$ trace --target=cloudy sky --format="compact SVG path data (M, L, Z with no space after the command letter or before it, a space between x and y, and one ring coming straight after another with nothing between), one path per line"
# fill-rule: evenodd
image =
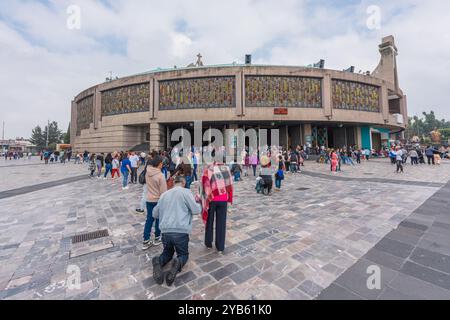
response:
M18 136L29 137L33 127L38 124L45 125L48 119L57 121L65 131L69 122L71 101L77 93L104 80L112 70L114 76L125 76L163 67L184 66L195 61L195 55L201 51L205 65L243 62L245 53L253 53L253 63L287 65L308 65L324 57L327 68L343 69L355 64L357 70L374 70L379 60L378 45L383 36L394 34L399 51L398 62L401 87L408 96L410 115L433 109L440 118L450 118L450 0L383 0L377 1L327 0L178 0L174 1L132 0L0 0L0 123L6 121L6 137L11 138ZM75 22L67 9L74 4L80 9L80 29L69 29L67 22ZM372 8L375 4L380 10L380 21Z

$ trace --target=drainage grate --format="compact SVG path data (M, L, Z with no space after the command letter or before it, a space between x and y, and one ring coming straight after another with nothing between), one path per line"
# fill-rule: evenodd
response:
M307 188L301 187L302 188L297 188L298 191L303 191L308 190L311 188Z
M92 232L76 235L72 237L72 244L74 244L87 241L109 236L108 230L104 229L105 230L100 230Z

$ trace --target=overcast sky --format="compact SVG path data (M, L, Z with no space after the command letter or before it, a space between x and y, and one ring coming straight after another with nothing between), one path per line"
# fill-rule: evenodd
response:
M243 63L245 53L253 53L253 63L285 65L306 65L325 58L327 68L341 70L355 64L357 71L373 70L379 62L378 44L383 36L394 34L399 51L398 62L400 86L408 96L409 115L434 110L440 118L450 118L450 0L383 0L379 1L329 0L302 1L286 0L228 0L224 1L204 0L157 1L145 0L13 0L0 0L0 121L6 121L6 138L29 137L34 126L46 124L47 119L56 120L65 131L69 123L71 101L76 94L93 85L103 82L110 72L119 77L143 72L161 67L185 66L196 60L195 56L200 52L206 65L238 62ZM81 29L67 28L67 19L74 17L67 12L69 5L77 5L81 11ZM380 21L376 11L368 10L373 4L380 8Z

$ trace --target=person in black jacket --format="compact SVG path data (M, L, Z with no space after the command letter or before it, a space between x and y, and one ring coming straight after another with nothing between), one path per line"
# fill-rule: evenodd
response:
M110 173L111 175L112 171L112 162L113 158L111 153L108 153L104 160L105 164L105 170L104 179L108 178L107 177L107 174Z

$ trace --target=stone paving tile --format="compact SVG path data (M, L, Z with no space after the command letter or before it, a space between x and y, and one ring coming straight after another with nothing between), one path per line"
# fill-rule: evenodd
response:
M188 298L190 295L191 297L191 292L187 286L182 286L160 297L161 300L182 300Z
M322 291L317 298L317 300L363 300L364 298L343 287L342 287L335 283L332 283L327 289Z
M423 266L412 262L407 261L401 269L402 273L413 276L422 280L433 284L441 287L445 289L450 290L450 275Z
M218 281L219 281L224 278L231 275L239 270L239 267L235 264L233 263L231 263L215 271L211 272L211 275Z
M436 195L450 190L450 181L426 201L423 205L418 208L393 231L389 233L379 242L362 258L354 265L346 271L324 291L320 294L319 298L339 298L342 293L338 292L337 286L345 288L352 294L371 299L445 299L450 292L450 257L447 253L448 239L448 233L432 227L435 221L431 212L423 217L427 210L434 210L434 217L440 212L445 212L448 208L447 200L436 203L435 199ZM373 262L381 269L382 291L368 290L367 285L362 285L367 278L362 271ZM428 207L429 202L437 207L432 209Z
M240 271L235 273L231 276L230 277L236 284L240 284L258 275L260 271L253 266L250 266L246 268L241 270Z
M447 248L444 230L448 230L450 218L442 213L434 218L421 204L436 191L438 186L429 186L386 183L385 179L377 183L353 179L366 177L362 174L369 169L387 180L386 169L390 164L372 163L346 169L343 175L349 175L347 180L341 181L302 175L286 175L282 192L269 197L255 194L253 176L236 184L236 202L230 206L227 222L227 238L225 254L220 256L213 250L208 250L203 246L204 227L198 216L195 220L190 243L190 259L172 287L156 285L152 277L151 257L161 254L162 247L152 248L144 252L140 250L145 216L132 212L140 199L141 187L133 184L127 192L122 191L119 181L85 180L0 200L0 262L8 267L0 269L0 296L14 299L29 296L35 299L157 299L173 297L183 299L273 299L312 299L321 288L325 288L396 227L409 236L402 238L393 233L389 237L395 245L393 250L379 244L385 257L395 257L392 253L403 256L414 245L442 256L412 250L414 260L424 259L443 272L446 267L444 256ZM65 167L59 165L12 168L0 168L1 172L15 172L16 182L4 185L5 190L29 185L31 181L52 181L87 173L87 167L70 164ZM69 259L74 246L68 240L73 234L107 228L114 247L94 252L100 242L93 241L85 244L87 254ZM81 271L83 292L69 294L63 282L67 280L67 267L71 264L77 265ZM427 176L433 181L440 174L427 167L420 167L422 176ZM408 172L399 179L409 178L413 181L422 181L415 172ZM307 169L313 172L325 169L318 164L307 162ZM446 203L444 196L433 200L432 209ZM14 288L6 289L11 280L28 282ZM400 289L393 286L383 291L386 296ZM409 215L418 207L422 213L415 218ZM433 233L421 239L424 231ZM21 205L20 213L15 210L19 201ZM397 226L410 216L405 225Z
M450 274L450 256L427 250L420 248L416 248L413 252L409 258L412 261L419 264L445 273Z
M404 295L411 295L419 297L420 299L439 300L450 300L450 291L425 281L423 281L414 276L410 276L402 273L400 273L389 283L389 287L396 291L400 292Z
M305 280L302 284L298 286L298 289L312 297L315 297L324 289L319 285L310 280Z

